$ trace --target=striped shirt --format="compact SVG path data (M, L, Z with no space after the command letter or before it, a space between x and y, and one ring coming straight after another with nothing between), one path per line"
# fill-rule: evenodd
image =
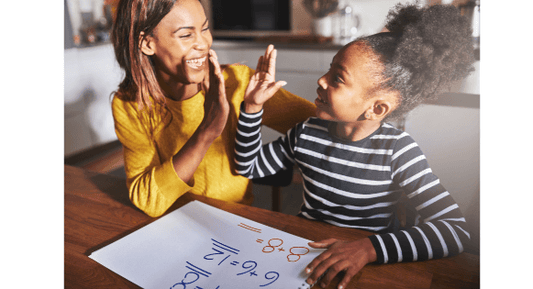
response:
M388 263L434 259L455 255L461 253L470 236L466 228L466 222L457 204L432 172L424 155L416 143L407 133L397 129L389 124L383 124L374 133L362 140L351 142L339 139L327 132L330 122L316 118L310 118L294 127L276 141L263 145L261 139L261 112L254 114L245 114L241 109L236 140L235 154L236 172L248 178L257 178L271 175L296 164L303 178L304 198L299 215L309 219L323 221L337 226L367 230L377 233L369 237L376 251L379 263ZM392 224L395 217L396 205L404 192L417 211L421 221L411 228L399 230L392 230Z

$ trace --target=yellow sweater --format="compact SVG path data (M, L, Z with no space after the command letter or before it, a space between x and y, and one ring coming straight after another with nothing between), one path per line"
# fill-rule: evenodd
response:
M192 135L202 120L204 113L204 94L200 92L191 98L183 101L174 101L167 98L167 105L172 117L163 125L157 126L153 141L146 132L146 122L142 122L140 113L135 102L121 100L117 95L113 98L112 107L116 134L124 148L124 160L130 199L132 203L152 217L160 216L182 195L187 192L227 201L251 204L253 200L251 189L251 183L247 178L234 174L234 145L239 109L250 78L254 71L243 65L231 65L224 70L226 92L230 105L230 114L223 133L212 144L194 174L194 187L190 186L179 178L172 165L172 158ZM302 121L315 114L315 105L304 99L281 89L274 97L264 104L263 124L282 133L293 127L297 123ZM158 123L153 118L152 123Z

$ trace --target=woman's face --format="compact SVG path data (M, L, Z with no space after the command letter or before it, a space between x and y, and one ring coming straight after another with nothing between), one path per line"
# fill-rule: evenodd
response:
M208 71L208 53L212 43L212 36L209 29L208 22L201 4L198 0L178 0L170 12L162 19L153 32L153 37L148 37L145 45L143 45L143 53L153 56L154 61L158 76L162 77L164 81L175 81L187 84L200 83Z

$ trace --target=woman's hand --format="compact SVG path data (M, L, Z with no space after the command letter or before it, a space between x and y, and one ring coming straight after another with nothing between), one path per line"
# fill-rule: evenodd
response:
M204 80L203 87L206 92L204 106L204 118L199 128L204 130L207 134L211 142L221 134L226 124L229 115L230 107L226 95L224 78L215 52L211 49L209 52L209 73Z
M345 274L338 286L339 289L346 288L350 280L367 264L376 261L377 259L375 250L369 238L365 238L354 241L343 241L335 239L329 239L316 242L310 242L309 245L314 248L328 248L317 257L307 266L306 271L310 275L307 280L307 284L313 284L325 273L319 284L324 289L339 272L345 271Z
M174 169L179 177L190 186L194 186L194 173L203 159L210 146L213 142L223 131L227 121L230 109L228 101L226 97L224 80L221 69L214 51L210 49L209 54L209 72L201 84L202 88L205 92L204 113L204 118L195 132L187 141L172 159Z
M273 45L269 45L264 55L259 58L256 70L254 74L251 78L245 93L244 99L245 105L245 112L250 113L255 113L260 111L264 103L274 95L280 88L287 83L284 81L275 82L275 71L277 50L275 50Z

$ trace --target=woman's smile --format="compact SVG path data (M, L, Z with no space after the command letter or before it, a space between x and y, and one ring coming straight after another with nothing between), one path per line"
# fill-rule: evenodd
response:
M188 67L197 70L203 69L203 67L206 61L207 57L208 56L204 56L204 57L192 59L189 59L185 61Z

